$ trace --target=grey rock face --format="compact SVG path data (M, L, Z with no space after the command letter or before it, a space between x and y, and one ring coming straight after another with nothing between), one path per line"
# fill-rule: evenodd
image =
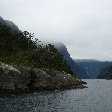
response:
M0 88L5 89L15 89L15 84L19 75L21 74L20 71L19 71L15 68L11 66L7 65L1 63L0 66Z
M9 90L13 93L14 91L14 93L22 91L39 90L50 90L61 89L71 87L74 85L75 89L77 85L80 85L80 87L84 87L82 85L83 82L77 78L72 77L71 75L64 72L62 72L51 70L45 69L47 70L37 69L38 68L32 69L21 66L13 66L2 63L0 63L0 92L4 92L4 90L7 90L7 94Z
M0 15L0 24L2 25L6 25L12 29L12 31L16 31L17 33L21 33L21 32L18 27L18 26L13 23L12 21L6 20L4 20Z

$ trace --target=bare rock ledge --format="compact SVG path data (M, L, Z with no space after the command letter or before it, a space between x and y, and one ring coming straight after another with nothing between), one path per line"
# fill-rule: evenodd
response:
M45 70L35 68L35 69L28 68L21 66L14 66L2 63L0 63L0 93L3 94L14 94L23 93L27 93L35 91L39 91L54 90L72 89L84 88L83 84L86 84L86 82L82 81L79 79L75 77L72 77L71 75L64 72L56 71L47 69L43 69Z

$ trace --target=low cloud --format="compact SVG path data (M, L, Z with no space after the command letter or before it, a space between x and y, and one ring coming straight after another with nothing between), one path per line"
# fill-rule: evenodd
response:
M35 37L39 38L41 40L45 40L60 41L64 43L67 46L68 50L73 58L91 58L103 60L112 60L112 52L111 50L112 46L111 41L112 43L112 13L111 15L112 9L112 1L110 0L31 0L1 0L0 3L0 13L3 18L11 20L16 23L19 27L19 28L23 30L27 30L33 33L34 32L35 33Z

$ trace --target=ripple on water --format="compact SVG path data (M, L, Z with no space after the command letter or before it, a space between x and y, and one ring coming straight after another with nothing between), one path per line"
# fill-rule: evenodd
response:
M0 112L112 112L112 81L106 80L92 80L88 79L90 80L85 80L88 84L87 83L88 88L75 90L58 91L50 92L41 92L30 94L23 95L17 96L14 95L6 97L0 97Z

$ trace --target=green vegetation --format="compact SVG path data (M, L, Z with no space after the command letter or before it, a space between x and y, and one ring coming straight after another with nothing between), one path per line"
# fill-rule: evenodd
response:
M9 27L0 25L0 61L6 63L16 65L21 65L33 68L53 69L56 70L60 71L64 71L73 75L73 73L69 67L63 59L63 56L55 49L53 45L49 44L45 46L41 45L40 44L38 40L33 38L33 34L30 33L26 31L22 32L24 33L19 33L11 31L11 27L10 29Z
M4 25L0 25L0 56L8 55L21 51L31 50L36 48L36 44L35 42L37 41L32 41L31 38L33 38L33 34L29 33L30 32L25 31L22 33L12 32L14 31L10 30L12 29Z

